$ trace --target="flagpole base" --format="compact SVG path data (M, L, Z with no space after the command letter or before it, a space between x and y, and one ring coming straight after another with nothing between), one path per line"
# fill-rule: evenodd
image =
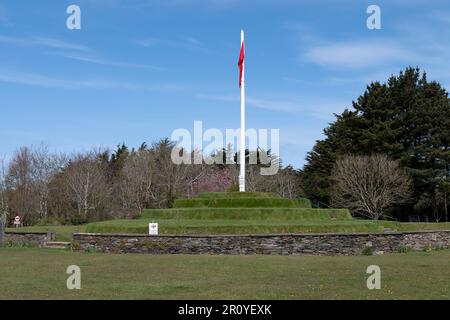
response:
M239 192L245 192L245 178L241 176L239 178Z

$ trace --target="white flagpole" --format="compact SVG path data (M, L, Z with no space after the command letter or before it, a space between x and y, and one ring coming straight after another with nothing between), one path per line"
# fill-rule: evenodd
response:
M241 91L240 90L241 102L240 108L241 116L240 140L240 165L239 188L239 192L245 192L245 58L242 66ZM244 32L245 31L241 30L241 49L244 42Z

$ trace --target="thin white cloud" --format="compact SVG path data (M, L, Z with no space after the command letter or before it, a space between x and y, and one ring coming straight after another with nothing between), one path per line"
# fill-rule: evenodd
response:
M287 28L291 30L297 42L300 42L299 49L299 62L311 62L321 66L329 71L346 71L345 77L363 78L374 73L378 73L382 70L391 70L385 74L397 73L401 69L410 65L419 67L434 74L439 74L439 70L446 72L450 69L450 45L444 41L450 35L448 27L450 17L449 13L432 11L423 13L423 19L412 23L409 17L404 19L400 17L391 27L389 37L379 38L373 32L371 38L350 38L345 41L327 40L300 24L285 24ZM446 75L437 77L442 81L448 82ZM338 74L338 78L343 76Z
M84 51L88 52L93 50L84 45L69 43L55 38L45 37L32 37L32 40L38 45L40 45L52 48L63 49L71 50Z
M299 111L302 107L295 102L280 100L259 99L257 98L247 97L246 100L250 106L267 110L279 112L295 113Z
M418 54L404 48L397 44L390 41L370 41L365 40L342 43L335 43L324 45L314 46L308 49L304 55L309 60L324 67L341 68L358 68L371 67L389 62L410 62L418 60Z
M133 42L137 45L144 47L149 47L164 46L176 48L182 48L186 49L203 51L207 51L207 49L201 41L193 37L187 36L189 37L182 37L175 39L163 38L151 37L147 37L133 40Z
M205 94L199 93L201 94L196 94L196 97L203 100L222 101L226 102L239 101L239 96L225 95L215 95Z
M181 85L167 83L155 84L145 84L120 81L105 79L84 79L80 80L59 78L33 73L13 71L4 71L0 70L0 82L49 88L78 89L82 88L105 89L141 90L148 91L182 91L186 89L186 87Z
M92 51L91 49L86 46L77 44L69 43L59 39L46 37L15 37L0 35L0 43L4 43L17 45L22 46L41 46L49 48L57 49L72 50L87 52Z
M98 57L94 50L84 45L70 43L59 39L48 37L39 37L35 36L31 37L15 37L0 35L0 43L4 43L19 46L33 46L44 47L50 49L56 49L58 50L47 52L47 54L57 55L65 58L94 64L117 67L142 68L157 70L160 70L161 68L153 65L133 63L121 62Z
M277 97L268 99L266 98L255 98L250 96L245 98L248 106L271 111L276 112L308 115L321 120L330 120L334 118L333 114L342 112L347 107L351 106L351 101L343 102L345 101L331 101L310 97L298 98L289 98L289 97L281 99ZM225 95L215 95L197 94L196 97L200 99L206 100L238 103L239 100L239 96Z
M130 63L114 61L102 58L93 57L92 55L81 54L77 53L59 52L49 52L49 54L61 56L65 58L84 62L101 65L118 67L139 68L143 68L157 70L161 70L161 68L156 66L144 64Z
M298 105L292 101L274 100L255 98L248 96L246 98L246 102L249 106L253 107L272 111L281 112L295 113L300 109ZM201 99L211 100L215 101L234 102L239 102L239 96L216 95L212 95L198 94L197 97Z

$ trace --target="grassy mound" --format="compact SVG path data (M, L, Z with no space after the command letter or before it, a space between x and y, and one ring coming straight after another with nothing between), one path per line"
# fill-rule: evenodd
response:
M159 233L164 234L241 234L274 233L325 232L378 232L383 230L384 226L368 221L354 221L347 209L313 209L308 199L286 199L270 193L253 193L249 192L211 193L199 193L196 198L182 199L176 200L172 209L152 209L146 210L140 219L108 221L88 224L85 228L86 232L99 233L148 233L148 223L156 220L159 224Z
M405 231L428 230L450 229L450 223L428 223L397 223L385 221L354 220L347 209L320 209L312 208L308 199L286 199L270 193L245 193L232 192L228 193L200 193L197 198L176 200L174 208L168 209L147 209L139 219L127 220L114 220L91 223L80 226L48 226L23 228L19 231L45 231L49 229L55 231L59 241L69 241L73 231L97 233L117 233L148 234L148 224L153 221L158 222L160 234L195 234L199 235L218 234L257 234L280 233L297 233L382 232L386 230L395 231Z
M160 209L150 209L145 211L141 219L131 220L118 220L93 223L86 225L86 232L99 233L148 233L148 223L152 221L158 221L160 234L242 234L320 232L381 232L385 226L369 221L361 221L353 220L348 210L344 209L318 209L293 207L289 208L272 207L264 208L225 208L203 207L182 207L184 208ZM205 200L231 200L225 198ZM273 198L260 198L260 200L273 200ZM236 199L247 201L247 198ZM186 200L200 200L198 199L182 199ZM287 200L281 198L277 200Z
M173 209L147 209L139 219L129 220L115 220L92 223L77 227L80 232L105 233L125 233L148 234L148 223L154 221L159 223L159 230L161 234L255 234L280 233L311 233L334 232L382 232L386 229L393 231L432 229L449 229L450 224L403 224L385 221L354 220L347 209L313 209L308 199L286 199L270 193L245 193L232 192L228 193L201 193L196 198L176 200ZM59 238L69 238L73 227L55 227Z
M180 199L175 200L173 207L176 208L248 208L310 208L311 205L308 199L300 199L294 200L281 198L269 197L251 198L253 197L241 197L231 198L220 197L216 198L202 198Z

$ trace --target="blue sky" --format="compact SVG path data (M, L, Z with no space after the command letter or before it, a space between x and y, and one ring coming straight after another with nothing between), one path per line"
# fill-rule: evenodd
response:
M169 135L177 128L193 129L193 120L202 120L205 128L237 128L239 124L239 91L237 85L240 28L246 31L247 128L280 128L280 154L284 161L298 167L303 166L306 153L322 135L322 131L333 118L333 113L340 113L363 92L367 83L384 79L409 65L419 66L427 71L430 79L437 80L450 90L450 5L447 1L426 0L355 1L221 0L63 0L31 1L0 0L0 156L8 158L20 145L35 145L45 142L55 151L76 152L100 146L112 148L122 142L134 147ZM366 26L368 4L378 4L381 8L382 30L368 30ZM71 3L81 7L81 30L67 30L66 25L66 9Z

